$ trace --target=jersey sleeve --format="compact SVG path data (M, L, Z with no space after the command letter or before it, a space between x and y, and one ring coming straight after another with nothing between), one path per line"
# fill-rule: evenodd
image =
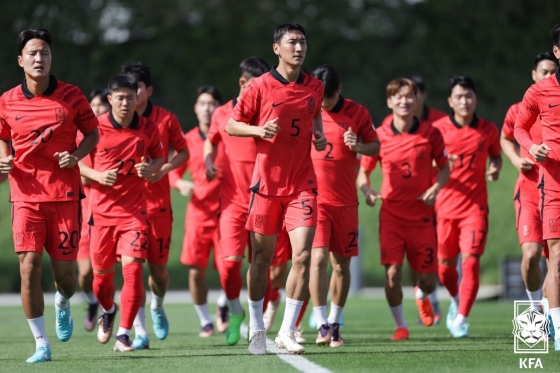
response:
M0 97L0 139L5 140L9 140L11 137L11 129L7 122L7 121L4 116L5 110L4 108L3 97Z
M363 155L361 158L360 162L360 166L365 169L365 170L370 172L374 170L376 166L377 162L379 158L378 156L373 156L375 157Z
M317 102L316 104L314 117L320 116L321 115L322 107L322 103L324 96L324 86L321 82L317 90Z
M488 128L489 126L489 130L487 136L488 136L489 142L488 153L491 158L495 158L500 156L501 152L500 138L498 130L495 124L490 122Z
M254 118L259 109L262 98L260 92L260 88L256 80L249 83L242 96L237 103L232 113L232 117L235 121L255 125L259 123L253 123L252 119Z
M502 132L507 139L513 140L514 138L514 130L517 113L518 105L512 105L508 110L504 119L503 125L502 128Z
M535 92L535 86L533 86L527 90L521 103L519 109L515 125L514 132L515 138L519 144L529 152L530 148L534 143L529 132L530 128L535 122L539 113L539 109L537 93Z
M219 144L222 140L221 134L219 130L220 128L219 118L223 118L222 117L221 115L215 115L220 113L214 113L211 120L211 125L207 135L207 139L214 145L215 145Z
M89 103L84 95L80 91L80 97L78 97L75 108L77 112L75 121L78 128L83 134L87 134L97 128L99 124L98 119L93 112Z
M438 129L434 128L431 133L430 140L432 147L432 158L440 169L442 167L448 162L448 156L445 147L445 143L443 137L441 133Z
M176 116L172 114L169 120L169 140L174 150L181 150L186 148L187 146L180 124Z
M363 143L369 143L377 139L378 137L373 124L373 121L369 113L366 109L362 107L359 111L356 120L359 126L359 132L358 134L361 139Z
M151 121L148 126L149 130L148 130L150 141L147 151L148 155L151 159L160 158L164 157L163 147L161 141L160 135L156 125Z

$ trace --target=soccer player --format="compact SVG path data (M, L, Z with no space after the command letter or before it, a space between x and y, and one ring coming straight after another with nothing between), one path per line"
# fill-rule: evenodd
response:
M198 126L187 132L184 136L190 156L188 162L170 173L170 185L179 190L182 195L191 198L187 207L185 223L185 233L181 258L181 263L189 267L189 290L193 298L194 306L200 321L201 329L199 336L204 338L214 335L214 327L209 313L207 301L208 287L206 281L206 270L212 247L214 248L215 258L220 258L218 234L218 215L220 191L220 184L219 177L209 182L206 177L206 167L203 155L203 147L211 124L212 116L221 101L221 94L214 86L203 86L198 88L194 110L198 120ZM181 178L188 167L192 178L192 182ZM217 169L221 168L223 150L218 152L219 157L216 161ZM220 261L216 260L217 267L220 268Z
M474 82L470 77L456 76L449 80L449 105L454 112L448 116L437 121L432 125L442 132L451 165L450 181L441 190L436 201L439 275L440 281L447 289L452 299L447 316L446 325L454 338L467 337L469 325L466 321L475 300L479 286L480 258L484 252L488 230L488 196L485 178L493 182L498 179L502 163L499 133L495 124L479 117L475 114L477 99ZM459 286L457 264L459 254L462 254L462 278ZM489 158L488 170L486 166Z
M167 265L171 240L172 217L170 187L168 173L186 162L189 156L186 143L179 123L176 116L163 108L152 103L149 99L154 89L152 82L150 68L141 62L123 66L121 72L135 77L138 83L136 110L138 114L149 119L157 125L163 148L164 164L161 169L146 181L149 230L149 239L147 261L150 275L148 280L148 284L151 291L151 303L150 308L154 332L157 338L161 340L167 337L169 329L168 319L163 308L163 303L169 280ZM145 314L146 292L144 292L142 302L134 322L135 334L133 345L136 350L149 348L149 339L145 324ZM176 155L170 160L168 159L170 146L176 151Z
M539 264L543 248L543 236L541 214L539 206L538 180L540 166L522 146L518 155L514 141L514 128L517 115L521 102L511 106L507 112L502 128L501 137L501 146L505 155L509 158L512 163L520 172L515 189L514 197L516 212L516 226L523 255L521 270L528 297L534 308L539 308L538 304L541 299L541 293L542 275ZM554 74L558 68L558 61L551 51L536 56L532 72L532 79L536 83ZM536 143L542 143L542 129L539 119L530 128L532 140Z
M344 344L339 330L341 317L350 286L350 262L352 257L358 255L358 202L356 188L356 163L357 153L376 157L379 153L380 145L369 113L365 107L341 96L342 87L339 75L335 68L329 65L322 65L313 71L312 75L323 83L325 93L322 102L322 118L325 136L329 139L326 152L310 151L318 183L318 216L317 229L312 247L311 259L310 290L318 333L316 344L320 346L340 347ZM330 260L333 268L331 286L332 295L330 313L327 320L327 297L329 289L329 281L327 277L327 266Z
M129 335L143 296L142 267L148 251L149 232L146 200L147 195L146 186L142 179L148 179L158 172L164 162L163 150L156 124L135 112L138 86L136 79L131 75L120 74L112 77L109 81L108 86L111 111L99 119L100 142L92 153L93 169L81 163L80 168L82 176L91 179L90 251L94 273L93 290L103 310L99 320L98 339L103 345L109 341L113 332L113 325L119 308L113 300L115 265L119 257L122 263L122 271L124 282L121 293L121 305L122 311L114 351L125 352L134 351Z
M23 83L4 93L0 98L0 173L9 174L12 208L12 226L15 251L19 257L20 267L22 304L36 343L36 350L26 363L37 363L51 360L50 342L46 334L44 318L44 301L41 283L43 246L49 255L51 269L57 291L55 296L56 334L60 341L67 342L73 334L73 324L69 303L76 286L75 270L81 220L80 204L81 186L79 170L76 164L94 148L98 140L98 122L82 92L76 87L61 81L50 75L52 36L45 28L23 30L18 37L19 54L18 63L25 73ZM75 139L79 130L85 137L77 147Z
M525 94L519 109L514 132L515 138L518 142L537 162L542 163L539 184L541 191L541 202L543 229L543 239L547 240L549 251L549 273L546 277L546 286L551 316L555 330L555 350L560 352L560 294L558 290L560 286L560 236L558 232L558 220L560 216L560 207L559 166L560 158L557 153L560 146L558 127L560 123L560 69L555 74L530 87ZM560 24L556 24L551 31L553 42L553 52L556 58L560 59ZM542 142L533 138L531 128L539 118L542 129Z
M84 327L86 331L92 331L96 325L99 305L92 288L93 278L93 271L91 263L89 245L89 225L86 220L90 215L90 186L91 180L84 177L82 177L83 190L85 198L81 200L82 221L78 253L77 257L78 271L78 283L82 291L83 298L88 305L87 311L84 320ZM90 105L96 117L106 113L111 109L107 98L108 93L106 89L94 89L90 95ZM80 161L89 167L92 167L91 156L89 153ZM81 141L83 137L81 133L78 133L77 141Z
M317 223L316 177L314 172L310 154L312 142L319 152L326 148L327 140L323 133L320 103L323 99L323 83L301 70L307 50L305 31L301 24L287 23L276 28L273 37L273 51L279 58L279 64L269 72L252 81L237 104L226 127L228 135L243 137L254 137L257 149L257 158L251 184L252 193L248 220L246 228L251 231L252 251L251 265L247 277L249 292L250 336L249 350L250 354L266 354L266 334L263 318L263 305L267 282L267 274L274 252L276 239L284 223L289 234L293 252L291 269L286 284L286 305L283 322L275 341L277 346L291 353L301 354L305 349L295 341L295 323L308 290L311 246Z
M242 285L241 268L249 238L249 233L245 228L248 216L250 192L249 188L256 157L256 147L253 139L230 136L225 132L226 125L237 103L241 98L246 87L255 78L269 71L270 67L264 60L258 57L250 57L241 62L239 69L239 93L237 97L216 109L212 116L212 121L204 147L203 157L206 165L206 176L208 180L215 180L219 168L214 164L218 151L218 145L222 143L225 154L222 164L221 174L219 231L220 245L220 257L221 265L220 278L222 286L225 291L230 314L229 327L225 337L228 345L236 345L240 338L240 328L245 315L239 299Z
M435 289L437 278L437 246L434 211L434 205L437 197L449 178L449 166L443 138L439 131L427 123L422 123L414 115L417 103L418 88L410 79L400 78L390 82L387 87L387 105L393 112L393 120L390 125L381 126L377 131L382 146L379 158L382 168L383 180L380 194L369 187L369 175L375 167L377 157L362 157L357 184L364 194L369 205L373 206L378 198L383 201L379 218L381 264L385 266L385 292L396 326L395 333L390 340L396 341L409 339L409 330L403 314L401 279L402 275L402 266L405 255L411 267L418 275L418 281L414 291L419 314L424 325L431 326L434 321L434 313L428 296ZM434 183L432 176L433 162L438 167L439 171Z

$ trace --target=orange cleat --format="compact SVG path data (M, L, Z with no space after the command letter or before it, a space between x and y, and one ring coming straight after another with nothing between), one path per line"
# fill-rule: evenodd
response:
M408 340L409 338L409 330L406 328L402 328L402 327L396 329L394 334L391 339L391 341L397 341Z
M422 323L426 326L432 326L434 323L434 312L429 297L426 297L423 301L415 297L416 303ZM414 289L415 294L418 288L417 285Z

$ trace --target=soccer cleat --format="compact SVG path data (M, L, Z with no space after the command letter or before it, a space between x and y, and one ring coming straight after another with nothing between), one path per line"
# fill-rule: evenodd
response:
M216 327L217 329L220 333L225 333L228 329L229 322L230 318L229 311L229 308L226 306L222 307L217 307Z
M303 327L302 329L300 325L295 333L295 338L297 343L301 344L306 342L306 339L302 336L303 332Z
M131 352L135 351L135 349L132 344L130 340L128 335L124 334L122 335L117 335L116 338L116 342L113 351L120 352Z
M294 354L302 354L305 352L305 348L299 344L297 342L295 338L295 331L280 331L275 339L275 343L276 347L282 349L286 349L289 353Z
M455 338L461 338L468 337L468 330L469 324L467 323L463 323L463 324L452 326L450 330L451 335Z
M263 315L264 324L266 331L269 331L271 328L273 326L276 314L279 308L280 302L281 297L277 297L279 298L274 302L268 302L267 308L264 314Z
M340 329L340 325L336 323L330 325L332 331L332 335L329 347L333 348L342 347L344 343L342 337L341 338L339 327Z
M317 322L314 315L314 312L311 312L309 318L308 323L309 327L313 330L316 330L317 328Z
M73 332L73 320L71 314L70 307L69 302L66 309L60 310L55 307L56 319L56 332L57 336L60 341L64 342L68 341L71 337Z
M213 336L215 334L214 329L214 327L212 323L210 323L201 328L201 330L199 333L199 337L205 338Z
M396 329L394 334L391 338L391 341L397 341L408 340L409 338L409 330L406 328L401 327Z
M132 347L136 350L150 349L149 343L149 339L148 336L138 335L136 335L135 338L132 343Z
M237 315L230 314L229 320L229 324L228 328L226 332L226 343L231 346L236 345L239 341L241 337L241 325L245 317L245 312Z
M549 333L549 337L551 340L555 340L555 330L550 313L549 312L547 319L548 317Z
M162 340L166 338L168 334L169 330L169 324L165 312L162 307L161 311L151 309L151 315L153 323L153 329L155 334L158 339Z
M99 303L94 303L96 304L89 304L86 313L84 320L84 329L89 332L93 331L95 327L97 320L98 315Z
M456 303L455 302L451 302L447 315L446 320L446 325L448 330L451 331L452 325L458 313L458 307Z
M248 350L250 354L257 355L264 355L267 353L266 346L266 331L258 331L252 332L250 334Z
M321 347L329 345L331 341L332 336L332 332L330 326L329 328L329 325L322 324L318 330L318 335L316 339L316 344Z
M99 323L97 336L100 343L105 344L110 340L112 336L113 326L118 310L119 310L118 305L115 304L115 311L110 314L103 312L99 318L98 323Z
M416 304L418 309L420 318L423 324L428 327L433 325L434 321L434 312L432 307L431 302L429 297L426 297L423 301L415 297ZM414 290L415 294L418 289L417 285Z
M28 363L37 363L51 361L52 359L50 348L50 346L46 345L42 345L38 347L37 348L34 354L25 361Z

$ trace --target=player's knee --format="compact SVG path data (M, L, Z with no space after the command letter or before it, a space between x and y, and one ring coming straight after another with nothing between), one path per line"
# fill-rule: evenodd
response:
M150 277L151 277L153 281L159 284L159 283L166 282L168 277L167 265L165 264L149 264Z
M310 265L311 259L311 254L309 250L300 250L298 253L294 252L292 259L292 268L296 267L297 269L302 270L308 269Z
M310 263L311 267L315 270L322 271L326 270L328 263L328 251L326 256L324 252L322 249L313 249L311 255L311 259Z
M401 266L395 265L390 265L386 267L386 279L388 284L392 286L394 286L400 284L402 276L402 270Z
M422 291L429 294L433 292L435 290L436 286L436 282L437 276L434 274L420 274L418 280L418 284Z
M341 260L333 261L332 264L333 274L339 275L340 276L344 276L349 275L350 271L350 258L344 258L348 260Z
M22 280L28 280L41 274L41 257L26 255L20 262L20 273Z
M205 275L205 271L203 268L199 267L190 267L189 271L189 275L190 279L196 281L201 280L203 279Z

